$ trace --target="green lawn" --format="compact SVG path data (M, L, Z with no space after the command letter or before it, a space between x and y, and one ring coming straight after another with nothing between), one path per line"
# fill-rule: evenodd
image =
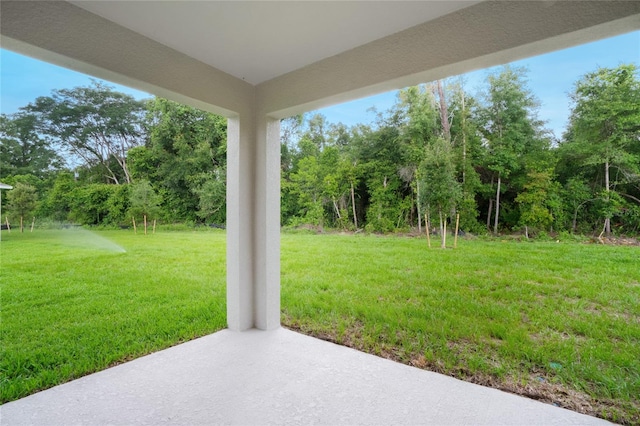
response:
M284 235L282 246L282 289L283 323L294 329L405 363L511 391L620 422L640 424L640 247L618 247L580 244L461 241L457 250L427 249L426 240L393 237Z
M640 423L640 248L562 243L529 243L463 240L456 250L427 249L425 239L366 236L283 234L282 241L282 295L283 325L297 330L409 364L526 395L624 423ZM220 231L164 232L146 236L127 231L36 231L32 234L4 233L1 245L2 315L2 341L0 357L2 401L13 400L33 392L179 342L219 330L225 326L225 233ZM127 250L123 252L95 236L104 237Z
M2 338L0 348L1 402L6 402L124 361L216 331L226 326L225 277L225 234L221 232L171 232L145 236L122 231L92 233L83 230L37 231L33 233L3 232L1 247L1 274ZM101 237L105 237L125 248L127 252L117 252L119 248Z

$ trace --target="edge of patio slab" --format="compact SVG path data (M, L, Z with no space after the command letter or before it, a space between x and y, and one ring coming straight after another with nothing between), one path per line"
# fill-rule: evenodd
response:
M114 424L138 425L257 424L481 424L598 425L611 424L606 421L522 397L398 363L281 328L273 331L252 330L244 332L225 330L166 349L0 406L0 422L3 426L20 425L91 425Z

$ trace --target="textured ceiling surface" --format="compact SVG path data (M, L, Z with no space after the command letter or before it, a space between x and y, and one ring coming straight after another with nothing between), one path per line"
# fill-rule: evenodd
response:
M0 0L0 40L3 47L73 69L230 117L261 112L279 118L349 100L457 74L567 47L640 28L640 1L444 1L267 1L247 2L130 0L126 1L22 1Z
M253 84L262 82L364 44L472 5L479 1L72 1L75 5L183 53L191 57Z

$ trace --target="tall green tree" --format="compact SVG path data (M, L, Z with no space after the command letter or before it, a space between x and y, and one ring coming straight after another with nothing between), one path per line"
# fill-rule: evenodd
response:
M139 181L131 185L129 196L129 214L135 217L147 219L156 219L160 212L160 206L162 199L156 192L148 181L144 180L139 180Z
M451 83L448 87L450 101L449 110L452 119L451 126L451 138L454 160L462 192L458 207L460 215L460 228L469 231L477 232L482 228L477 219L479 215L476 197L482 186L480 175L476 169L483 163L485 151L482 145L482 140L473 111L477 108L477 102L475 98L468 95L465 90L463 80Z
M163 198L163 208L166 219L181 221L190 220L194 221L203 220L203 216L198 214L204 189L208 189L211 181L215 179L214 185L226 185L226 118L161 98L149 100L147 120L149 139L145 147L134 151L135 166L140 178L148 179ZM220 216L217 220L223 221L224 216Z
M131 176L127 163L127 151L131 148L143 144L146 138L143 122L145 112L144 103L136 100L130 96L116 91L111 87L99 82L94 81L90 86L67 89L54 90L51 96L38 98L24 110L37 115L43 124L42 131L57 140L58 144L72 157L85 167L97 169L106 183L131 183Z
M35 187L24 183L17 183L12 190L7 193L7 208L13 217L18 217L20 221L20 229L23 233L23 222L25 217L29 217L35 210L37 206L37 195Z
M422 201L425 205L425 208L429 210L431 217L438 216L440 225L441 245L445 249L445 222L455 208L461 196L461 188L459 183L456 178L456 173L453 160L453 155L450 142L440 136L428 145L427 144L425 158L421 166L421 173L425 190Z
M197 215L206 222L220 224L225 223L226 213L226 189L225 178L217 174L211 174L195 191L199 199ZM224 172L221 168L220 172Z
M401 177L400 172L403 165L402 129L399 120L399 116L394 110L389 117L379 117L376 129L365 129L360 136L356 138L361 163L359 165L362 174L361 184L365 187L361 194L367 224L365 228L371 231L382 232L388 232L400 227L409 226L409 220L414 202L412 190Z
M53 174L62 167L63 160L53 148L51 139L42 134L38 117L34 114L22 111L10 115L0 114L0 179L12 175L33 175L41 179Z
M601 189L602 215L604 220L603 231L607 235L611 235L611 217L620 211L620 196L640 203L640 198L629 192L638 190L640 182L640 106L640 81L638 77L638 67L630 64L612 68L602 68L586 75L576 83L575 89L571 97L574 104L570 118L570 123L564 144L564 153L583 168L595 167L601 171L598 185Z
M318 150L318 151L322 151L325 147L328 142L328 137L329 124L327 121L325 116L321 114L315 114L310 116L307 123L308 127L306 134L310 141L312 141Z
M298 163L297 171L291 175L291 181L295 186L293 191L297 194L298 202L301 209L299 213L303 222L322 228L324 225L324 212L322 200L323 187L322 189L323 178L317 156L308 156L301 159Z
M332 212L331 216L333 225L341 228L347 228L350 222L347 207L349 200L349 191L351 166L348 158L341 150L341 146L334 143L326 148L320 158L320 163L322 178L322 185L323 201L327 209Z
M80 185L74 178L73 174L66 171L62 171L57 175L52 187L43 201L45 213L52 219L58 221L65 221L69 219L69 215L71 211L73 203L73 197L75 189Z
M589 203L594 201L591 190L582 176L572 176L566 183L563 189L563 199L565 204L565 208L571 218L571 222L570 229L572 233L576 233L578 222L578 216L581 210Z
M525 75L525 69L506 66L496 73L489 75L487 79L488 86L485 95L484 103L479 109L478 114L481 125L480 130L488 146L487 168L493 172L497 184L495 194L495 207L493 232L497 234L499 222L501 201L500 197L504 189L501 185L514 173L523 169L522 159L528 148L532 146L541 132L537 127L541 125L535 117L536 110L538 103L526 86Z
M331 227L348 228L351 222L348 206L351 202L354 226L357 229L357 214L355 206L355 186L357 182L357 161L352 161L350 142L352 136L350 129L340 123L328 125L324 116L316 114L297 122L303 117L293 117L286 120L287 130L282 139L282 150L283 154L282 165L281 195L282 199L282 219L284 224L307 224L322 228L326 225ZM297 144L293 139L294 134L297 138Z
M362 205L362 200L363 196L362 192L361 183L363 176L362 160L359 150L360 145L357 141L370 130L366 125L358 125L349 129L348 143L341 144L342 161L341 164L341 172L349 187L349 202L351 206L350 211L352 218L354 230L359 230L362 225L362 219L364 216Z
M110 200L120 185L116 185L103 183L91 183L76 187L73 191L70 198L70 209L68 218L76 223L91 225L98 225L106 223L108 219L112 214L112 209L113 205Z
M294 157L297 143L301 137L304 120L304 114L300 114L280 120L281 158L281 166L283 180L286 176L286 174L293 167Z
M404 117L403 122L401 142L402 142L403 156L399 171L401 178L409 184L415 197L418 230L421 234L422 213L421 208L421 188L424 193L423 181L420 166L425 159L426 147L436 136L438 132L438 117L439 113L435 106L436 102L431 90L424 85L407 88L399 92L399 113Z
M537 172L532 170L528 175L528 181L524 186L523 191L519 193L515 200L520 209L520 224L525 227L528 236L528 232L531 227L534 230L547 230L551 227L554 220L551 203L556 199L555 193L558 189L550 171Z

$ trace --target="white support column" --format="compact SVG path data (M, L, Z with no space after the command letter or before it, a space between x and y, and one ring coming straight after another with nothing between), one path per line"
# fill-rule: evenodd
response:
M254 327L254 291L253 287L254 279L253 271L254 255L253 222L254 200L254 148L255 144L254 119L248 114L227 119L227 250L226 254L227 270L227 323L230 330L241 331Z
M280 121L263 115L258 121L255 166L256 179L254 232L255 231L254 245L255 267L254 271L255 293L255 327L264 330L270 330L280 327Z
M227 190L227 322L230 329L240 331L254 327L265 331L280 327L280 121L262 115L258 119L247 114L228 119Z

